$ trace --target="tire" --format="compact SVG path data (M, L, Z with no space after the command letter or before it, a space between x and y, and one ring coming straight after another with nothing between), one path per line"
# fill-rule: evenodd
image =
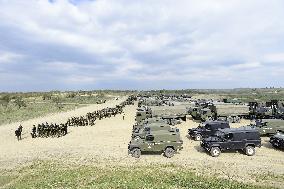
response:
M200 141L202 138L203 137L199 134L198 133L195 137L195 141Z
M233 123L234 120L233 117L229 116L228 118L227 116L227 120L229 123Z
M206 121L213 121L213 118L211 116L207 118Z
M221 151L219 147L212 147L210 151L211 156L214 157L218 157L221 153Z
M279 144L277 143L272 143L272 146L275 148L279 148Z
M234 118L234 122L236 123L240 123L240 118L241 117L237 116L235 117Z
M255 155L255 148L252 146L247 146L245 149L245 151L246 155L251 156Z
M141 154L141 150L139 148L135 148L131 150L131 156L135 158L140 158Z
M175 152L175 150L171 147L167 147L164 152L164 156L168 158L170 158L174 156Z

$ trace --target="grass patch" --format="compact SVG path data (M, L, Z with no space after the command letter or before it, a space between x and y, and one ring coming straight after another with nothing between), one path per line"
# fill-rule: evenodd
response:
M60 109L55 105L52 103L27 103L26 107L19 108L13 105L10 105L7 107L0 106L0 125L3 124L21 121L46 115L50 113L60 112L70 110L80 106L73 104L64 104Z
M225 189L229 188L244 189L259 189L267 187L254 186L224 179L213 178L198 176L190 170L175 166L142 166L126 167L118 166L110 167L90 166L68 165L64 165L58 162L39 162L16 171L18 174L18 178L9 184L2 183L2 187L14 189L39 188L100 188L104 189L117 188L127 188L131 189L142 188L189 188L193 189L198 188Z

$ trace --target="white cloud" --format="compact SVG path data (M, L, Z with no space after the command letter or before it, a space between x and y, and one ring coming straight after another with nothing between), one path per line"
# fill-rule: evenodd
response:
M0 45L0 63L19 60L17 54L10 54L2 49L11 49L15 48L30 58L26 65L35 66L35 71L61 74L67 81L79 83L87 83L107 81L145 81L150 80L162 82L172 80L179 84L188 81L206 84L211 87L223 81L229 81L234 82L234 86L253 77L258 86L274 82L273 78L282 69L280 65L274 64L271 68L270 63L282 63L284 59L284 48L283 44L284 38L284 3L280 0L269 1L263 0L244 1L240 0L206 0L202 1L194 0L162 0L152 1L106 0L84 1L73 4L66 0L57 0L51 3L47 0L20 1L16 0L0 0L0 29L8 38L6 43ZM10 67L0 67L2 71L9 69L14 75L17 71ZM263 74L269 69L269 73ZM95 76L90 75L92 71ZM263 83L264 80L269 82Z
M19 59L25 56L23 56L23 55L11 52L4 51L0 51L0 63L9 63Z

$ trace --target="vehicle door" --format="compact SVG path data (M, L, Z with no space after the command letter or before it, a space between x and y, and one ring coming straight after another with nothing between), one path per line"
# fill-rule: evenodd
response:
M228 133L224 135L224 138L226 142L223 143L223 148L224 148L228 150L233 149L235 149L235 145L236 145L234 140L234 136L233 133Z
M202 131L202 135L203 137L207 137L212 135L216 132L214 131L213 131L211 126L208 124L206 124L203 129Z
M145 139L145 145L142 147L144 147L144 151L155 151L155 144L154 139L155 139L153 135L147 135Z

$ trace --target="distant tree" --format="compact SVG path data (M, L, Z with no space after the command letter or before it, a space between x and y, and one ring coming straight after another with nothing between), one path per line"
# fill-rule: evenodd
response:
M18 105L19 110L21 107L26 107L26 103L25 102L22 98L23 97L18 97L20 96L16 97L15 101L14 102L17 107Z
M52 96L51 98L51 94L45 93L44 95L43 93L42 99L45 100L51 100Z
M76 97L76 93L72 92L67 94L67 98L72 98Z
M57 97L52 98L52 100L58 108L58 109L62 109L63 107L62 100L59 96L55 96Z
M1 97L0 102L2 106L7 107L11 100L11 96L9 95L3 95L5 96Z

